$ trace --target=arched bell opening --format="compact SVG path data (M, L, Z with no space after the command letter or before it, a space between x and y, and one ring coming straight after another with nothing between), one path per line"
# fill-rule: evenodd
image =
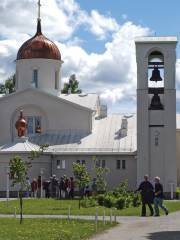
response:
M159 51L153 51L149 54L148 59L148 83L150 100L149 109L152 110L163 110L164 108L163 104L164 84L164 55Z
M151 52L148 58L148 86L151 87L156 88L160 87L164 87L164 55L159 51L155 51Z

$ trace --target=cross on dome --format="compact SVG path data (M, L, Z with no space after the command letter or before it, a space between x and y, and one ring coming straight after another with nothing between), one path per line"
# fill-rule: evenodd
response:
M38 0L38 19L42 18L41 17L41 2L42 1Z

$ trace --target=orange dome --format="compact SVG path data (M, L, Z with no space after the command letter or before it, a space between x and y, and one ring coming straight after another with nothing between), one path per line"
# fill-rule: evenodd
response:
M16 121L15 126L18 132L18 136L20 137L24 137L25 136L25 132L27 127L27 123L23 116L23 112L21 109L19 119Z
M38 18L37 31L34 37L33 37L24 43L20 48L17 55L17 60L24 59L28 59L41 58L48 59L61 60L61 57L60 52L57 46L52 41L48 39L42 34L41 29L41 20L39 19Z

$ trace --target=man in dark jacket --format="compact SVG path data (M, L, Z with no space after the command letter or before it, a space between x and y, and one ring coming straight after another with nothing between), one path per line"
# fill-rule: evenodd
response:
M163 186L160 182L160 178L158 176L156 177L155 178L155 193L154 202L155 216L160 216L159 213L159 207L164 211L167 216L168 214L168 209L164 206L163 205Z
M150 210L150 216L153 216L154 213L153 208L151 204L153 203L154 194L153 190L154 190L153 186L148 179L148 175L145 175L144 177L144 181L142 182L141 183L136 191L140 191L141 192L142 206L142 211L141 216L146 216L146 204L147 204Z

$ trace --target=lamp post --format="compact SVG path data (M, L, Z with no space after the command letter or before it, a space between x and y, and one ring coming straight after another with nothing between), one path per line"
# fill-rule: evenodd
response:
M40 191L41 189L40 195L42 199L43 196L43 183L42 179L43 181L42 177L44 172L44 169L42 168L40 169L41 183L41 188Z
M6 200L8 204L9 198L9 167L6 167Z

